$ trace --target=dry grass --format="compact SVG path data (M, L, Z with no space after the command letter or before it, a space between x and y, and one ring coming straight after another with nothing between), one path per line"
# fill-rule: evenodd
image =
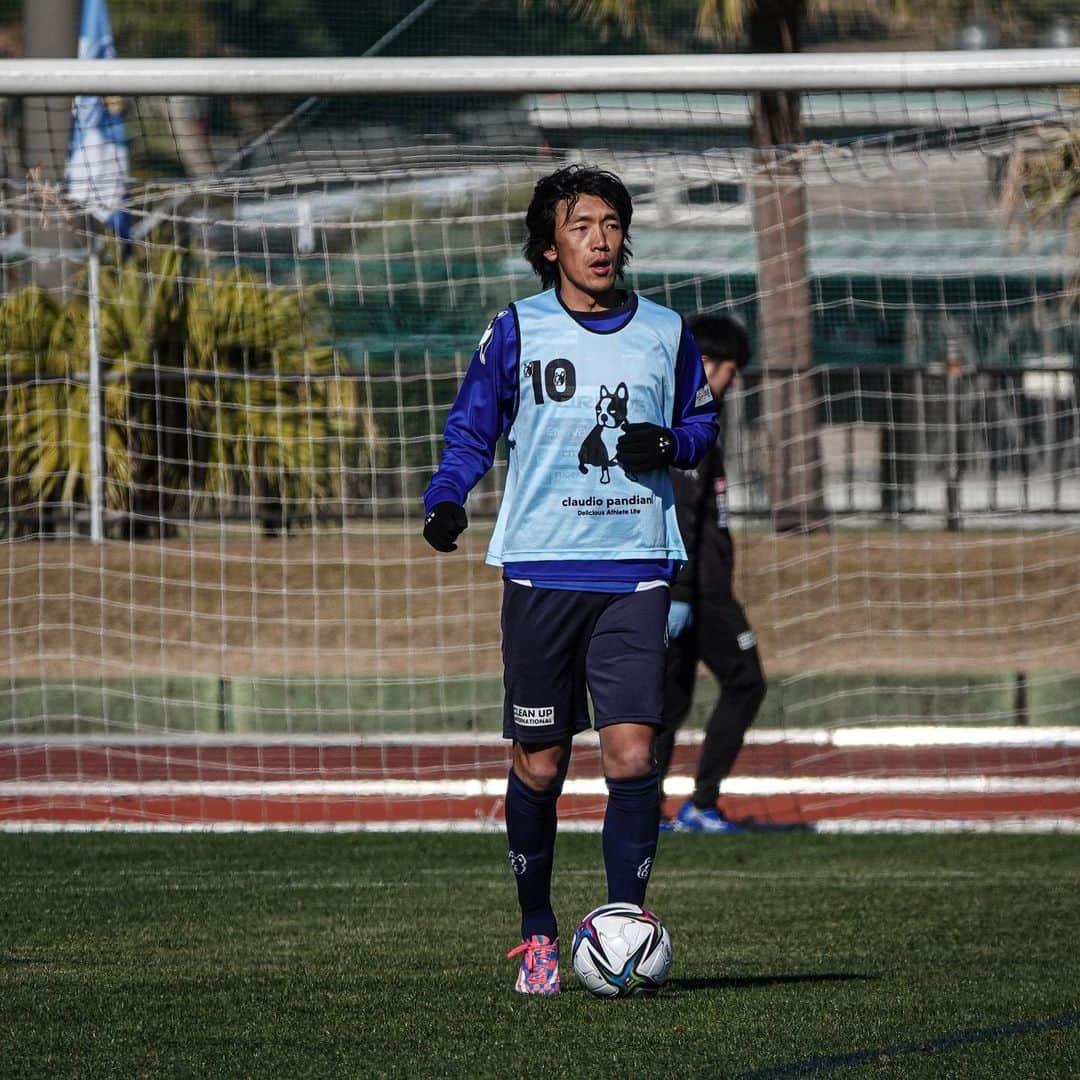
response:
M0 670L10 676L323 674L452 676L499 672L499 574L482 563L486 532L473 528L456 555L436 557L409 529L357 534L132 543L113 541L95 548L86 540L8 543L0 567ZM1068 532L965 535L915 532L837 532L806 537L742 536L736 582L772 672L878 670L992 671L1005 666L1059 671L1080 669L1080 535Z
M958 535L953 533L897 532L841 532L804 538L750 537L741 544L737 585L768 656L783 670L933 670L992 671L1004 666L1041 670L1080 670L1080 535L1071 532Z

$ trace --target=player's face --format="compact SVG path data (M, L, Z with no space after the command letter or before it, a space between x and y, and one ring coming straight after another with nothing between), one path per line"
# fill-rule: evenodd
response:
M560 274L559 290L564 303L573 310L587 310L596 306L607 306L614 301L616 272L623 241L623 229L617 212L598 196L582 194L568 213L568 203L564 200L557 206L553 244L543 254L548 261L557 264Z
M702 360L706 378L715 400L720 401L736 377L738 367L733 359L723 359L719 360L711 356L703 354Z

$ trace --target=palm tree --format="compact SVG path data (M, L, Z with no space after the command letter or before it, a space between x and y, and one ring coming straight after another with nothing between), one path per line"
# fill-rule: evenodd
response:
M329 506L343 507L344 477L350 464L374 453L377 432L370 408L361 407L344 357L329 343L324 307L307 291L276 287L246 271L187 270L189 255L173 238L157 233L144 260L107 251L100 272L99 342L102 359L102 469L104 506L118 514L131 536L168 532L170 515L201 502L219 506L233 496L248 499L268 530L277 531L296 518L311 522ZM58 509L89 501L91 447L88 392L89 312L84 289L78 289L63 307L45 291L30 285L0 300L0 351L9 379L0 388L0 448L8 503Z
M1028 140L1012 152L1006 161L1002 187L1002 202L1021 228L1035 228L1046 223L1064 227L1072 254L1080 253L1080 128L1063 125L1044 127L1032 132ZM1080 311L1080 273L1074 270L1064 284L1057 313L1064 336L1065 351L1074 353L1080 334L1077 328L1077 316ZM1072 374L1074 395L1080 396L1080 368Z
M358 407L355 383L345 377L346 361L331 344L315 344L326 336L321 307L306 292L272 288L250 271L236 270L225 273L205 272L188 286L186 340L188 426L201 448L197 456L206 472L200 487L207 497L220 501L237 494L252 495L265 529L270 533L288 529L290 521L313 519L315 507L341 501L349 447L359 438L370 450L377 432L370 411Z
M1073 250L1080 250L1080 129L1047 126L1032 132L1028 140L1008 156L1002 184L1002 202L1014 217L1032 227L1046 222L1058 223L1067 229ZM1080 301L1080 275L1075 275L1066 285L1062 317L1070 316Z
M808 202L798 147L805 142L799 91L763 91L754 94L751 129L753 153L752 208L758 255L758 290L759 358L765 374L764 410L770 430L769 490L773 524L779 530L818 528L825 520L813 385L810 371L812 360L812 326L808 263ZM696 39L722 46L745 37L751 53L798 53L801 49L810 0L551 0L602 29L641 39L653 51L674 51L688 47L690 22ZM838 13L870 10L902 24L910 17L911 6L903 0L823 0L816 6ZM934 23L944 25L968 8L969 0L948 0L935 8Z
M43 290L30 286L7 296L0 311L0 322L5 328L2 347L10 366L20 378L7 392L9 474L15 500L47 510L90 503L91 449L89 388L89 314L85 301L60 306ZM139 462L149 458L148 430L133 414L131 378L142 362L142 346L133 353L127 347L129 310L117 299L116 280L104 277L100 332L101 348L116 358L102 391L103 497L105 506L113 510L130 510L130 494Z

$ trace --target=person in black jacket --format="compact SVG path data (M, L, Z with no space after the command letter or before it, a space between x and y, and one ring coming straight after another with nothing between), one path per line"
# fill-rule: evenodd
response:
M689 558L673 584L668 627L669 645L663 723L655 747L662 785L669 771L676 736L691 707L698 661L703 661L720 683L720 695L705 728L693 795L681 805L674 822L662 821L662 828L713 833L739 831L740 825L727 819L717 806L720 786L731 770L765 694L766 683L754 634L733 591L734 548L728 525L727 491L724 464L724 428L721 408L719 434L711 451L692 471L671 470L679 524ZM701 352L707 380L718 404L749 358L747 330L733 317L701 314L687 321Z

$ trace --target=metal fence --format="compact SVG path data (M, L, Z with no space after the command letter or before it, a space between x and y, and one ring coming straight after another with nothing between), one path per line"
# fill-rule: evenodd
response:
M829 515L883 517L936 516L955 529L963 519L1080 514L1080 369L1070 366L1009 369L932 365L905 368L823 367L814 372L823 504ZM766 375L752 371L727 404L727 461L733 513L767 515L770 508L763 467L770 425L762 410Z
M141 447L125 477L108 479L120 493L105 505L105 536L166 536L187 527L246 525L270 533L316 527L344 527L406 520L420 513L420 494L438 463L443 425L463 370L464 356L452 365L408 362L330 376L261 376L276 385L334 379L350 384L350 395L252 396L259 421L242 424L244 447L222 463L205 460L218 433L192 429L186 411L197 382L203 415L246 408L234 392L215 404L212 393L236 378L179 369L126 373L127 421L114 419L121 440ZM812 370L821 509L830 518L867 522L907 519L957 528L964 522L1025 524L1080 512L1080 369L1074 367L1010 369L931 366L898 368L830 366ZM768 461L771 448L784 439L786 391L799 375L748 369L723 406L730 510L747 519L769 517ZM10 466L9 447L0 447L9 465L0 488L3 506L2 526L9 536L90 534L89 499L34 498ZM493 515L505 476L502 455L471 498L474 516ZM296 461L276 456L275 431L284 424L297 447L297 423L315 452ZM782 403L776 416L765 412L767 380L775 381L770 400ZM0 391L35 384L34 377L9 378ZM86 375L74 375L66 382L85 390ZM350 404L331 419L324 411ZM217 488L203 483L216 470Z

